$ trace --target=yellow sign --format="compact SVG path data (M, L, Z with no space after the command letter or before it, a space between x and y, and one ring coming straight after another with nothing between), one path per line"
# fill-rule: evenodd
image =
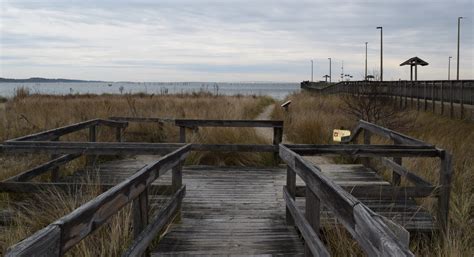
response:
M351 131L347 130L342 130L337 129L333 130L333 141L337 142L341 142L342 138L342 137L346 137L351 135Z

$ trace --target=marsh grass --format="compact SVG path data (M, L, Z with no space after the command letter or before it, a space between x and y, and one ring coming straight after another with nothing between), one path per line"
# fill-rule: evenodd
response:
M417 256L471 256L474 251L474 202L474 123L470 121L454 120L430 113L418 112L407 110L404 114L413 124L409 126L401 126L401 132L408 135L428 142L446 150L453 155L453 173L450 203L449 228L446 238L435 232L429 235L413 234L410 246ZM358 121L343 111L344 98L333 95L324 96L303 92L287 97L293 101L288 114L277 106L271 116L275 119L285 119L285 135L291 142L321 144L332 143L331 136L332 130L338 128L352 129ZM403 166L431 182L437 185L439 174L439 159L433 158L403 158ZM351 251L341 251L339 245L343 242L352 242L349 235L335 231L331 226L325 233L326 239L335 256L364 256L354 247ZM420 204L434 214L436 213L436 201L432 198L417 199ZM373 136L373 144L385 144L389 142L385 139ZM408 184L408 182L402 179L402 184ZM385 178L390 179L388 171ZM345 158L339 161L348 162Z
M205 93L199 94L165 95L126 94L122 95L79 95L57 96L32 94L28 89L20 88L13 98L2 104L0 111L0 140L5 140L94 118L107 118L112 116L161 117L201 119L254 119L269 104L273 103L273 99L268 97L246 96L217 96ZM7 247L30 235L57 219L67 214L100 193L99 189L90 188L78 190L74 193L51 191L33 195L0 194L0 208L13 209L15 214L10 225L0 234L0 253L4 253ZM131 239L131 229L130 206L127 206L111 218L107 223L68 252L66 256L119 256L128 246ZM190 142L223 144L240 142L249 143L266 143L265 139L259 138L254 129L231 129L204 128L190 137ZM124 133L125 140L139 142L178 142L178 130L172 123L163 125L131 123ZM190 159L190 164L236 165L261 165L269 162L270 156L266 154L246 153L239 154L225 153L195 153ZM50 156L43 154L35 155L0 155L0 179L2 180L45 162ZM82 157L61 168L61 174L68 174L84 167L85 161ZM60 141L87 141L89 133L85 130L62 137ZM98 141L114 141L115 133L111 129L100 127L98 131ZM35 181L48 181L49 174L35 178ZM89 178L96 182L97 178ZM99 161L105 161L102 157Z

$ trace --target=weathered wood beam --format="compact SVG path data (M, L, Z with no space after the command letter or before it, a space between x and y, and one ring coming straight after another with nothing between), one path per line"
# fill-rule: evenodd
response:
M121 121L132 122L151 123L157 123L161 125L162 125L165 123L174 123L175 119L173 118L168 118L148 117L109 117L110 120Z
M400 243L396 236L384 222L380 219L374 218L378 215L371 211L361 202L354 197L323 174L319 168L314 166L293 151L283 145L280 145L280 156L289 165L293 165L292 169L302 178L306 185L320 200L323 205L330 210L343 225L366 253L370 256L415 256L410 251L407 245ZM400 226L398 230L404 229Z
M38 231L31 236L8 248L5 255L7 257L19 257L42 256L46 256L57 257L61 256L60 253L60 242L61 230L58 225L50 225Z
M190 151L190 145L186 145L154 162L146 166L127 179L90 201L80 207L69 214L57 220L54 224L61 225L61 254L63 254L72 247L107 221L108 218L136 198L156 179L162 174L166 172L184 160Z
M381 185L362 185L360 186L341 186L344 190L348 192L352 195L357 198L368 198L387 199L414 198L433 197L437 197L439 194L439 188L432 186L403 187L397 187ZM296 186L296 197L306 197L306 186Z
M389 139L398 141L403 144L412 145L421 145L432 146L432 145L423 141L400 133L383 127L363 120L360 120L357 125L352 132L350 137L345 137L343 142L345 143L352 142L359 135L362 130L366 130L372 132L372 133Z
M451 185L452 173L452 155L447 152L443 150L440 157L441 161L439 177L440 193L438 200L438 218L440 226L442 229L443 233L447 233L448 225L449 209Z
M47 162L36 167L9 178L4 181L27 181L32 179L40 175L45 173L53 168L54 168L69 162L81 156L80 154L69 154L61 156L60 157Z
M15 182L5 181L0 183L0 192L15 193L33 193L46 192L50 191L59 190L67 192L71 192L84 191L94 189L98 189L103 192L115 186L117 184L107 183L102 183L98 184L94 183L78 183L56 182ZM149 190L150 194L155 195L169 195L173 193L173 187L168 185L150 185Z
M406 178L417 186L423 186L428 187L432 186L432 184L419 176L409 171L405 168L394 161L387 158L381 158L382 163L386 166L392 169L397 174Z
M142 232L138 235L129 248L122 256L123 257L140 256L147 251L146 250L150 244L156 237L160 231L162 231L165 226L172 222L174 218L177 214L182 201L185 194L185 185L175 192L175 193L172 197L160 210L155 216L150 224L142 230Z
M17 141L35 141L50 140L64 135L84 129L92 126L101 125L116 127L120 127L125 128L129 123L124 122L105 120L99 119L90 120L69 125L58 128L52 129L37 133L16 138L8 140L6 142Z
M299 211L293 198L285 187L284 190L284 197L286 204L287 209L288 209L292 216L294 221L305 241L305 245L309 248L313 256L330 256L330 255L324 244L320 239L316 231L314 231L312 227L309 223L305 218L303 214Z
M169 144L147 143L136 143L96 142L57 142L41 141L39 142L31 141L25 142L9 142L6 144L0 146L5 153L35 153L42 152L56 154L72 154L95 155L112 155L135 154L165 154L177 149L178 148L183 146L185 144Z
M186 119L175 119L175 125L183 127L278 127L283 128L283 121L275 120L208 120Z
M278 152L278 145L269 145L249 144L192 144L190 148L194 151L208 151L229 152Z
M357 145L353 144L349 145L342 144L338 145L295 145L285 144L284 146L289 148L293 151L303 156L312 155L332 155L336 154L343 155L348 155L362 157L375 157L379 156L394 157L435 157L439 156L439 151L433 147L425 146L395 145Z

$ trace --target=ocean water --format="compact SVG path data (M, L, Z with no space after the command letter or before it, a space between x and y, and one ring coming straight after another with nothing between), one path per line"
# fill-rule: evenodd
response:
M142 83L120 82L81 82L79 83L0 83L0 96L7 97L12 97L18 87L24 87L29 89L31 93L62 95L73 94L114 94L137 93L160 94L173 94L182 93L205 92L221 95L267 95L279 100L283 99L289 94L300 90L299 83L225 83L203 82L150 82Z

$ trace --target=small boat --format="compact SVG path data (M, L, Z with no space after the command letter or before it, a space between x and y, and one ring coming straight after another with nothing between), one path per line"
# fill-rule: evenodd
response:
M112 85L112 83L109 83L108 86L111 87Z

